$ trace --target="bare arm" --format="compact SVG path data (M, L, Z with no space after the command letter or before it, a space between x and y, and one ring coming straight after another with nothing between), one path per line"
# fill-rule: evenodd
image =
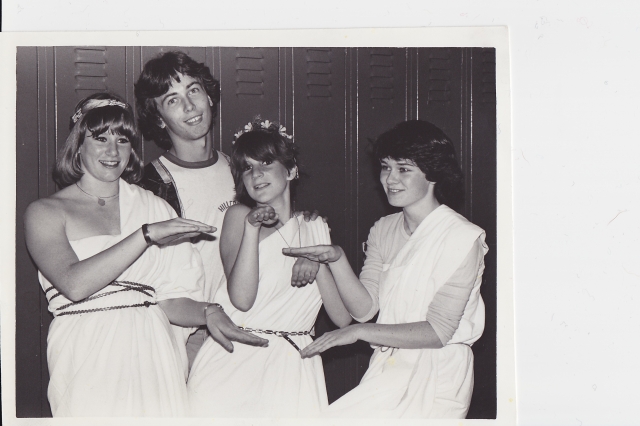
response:
M332 347L346 345L354 343L358 340L363 340L373 344L384 346L412 349L420 349L424 348L437 349L443 347L442 343L431 325L426 321L412 323L400 324L381 324L373 323L355 324L341 329L326 333L302 350L300 355L304 358L316 355Z
M316 277L316 285L317 285L322 298L325 309L330 318L334 324L341 328L348 326L351 322L352 318L345 306L342 300L331 273L326 265L320 265L320 268Z
M209 331L214 340L216 341L228 351L233 353L233 345L230 341L236 341L245 344L264 347L268 346L268 341L238 328L218 305L204 302L197 302L188 298L177 298L160 301L157 303L163 310L171 323L177 325L185 327L196 327L206 324Z
M66 216L59 201L48 199L42 199L31 204L27 209L24 216L26 244L38 268L45 276L64 296L73 301L81 300L99 291L115 279L125 270L146 250L147 244L140 228L115 245L87 259L80 261L70 245L65 232ZM179 218L148 225L149 234L153 241L161 241L166 242L189 234L203 232L212 232L216 229L199 222Z
M444 285L438 290L430 304L426 317L426 321L400 324L355 324L340 330L326 333L303 350L301 355L306 357L318 354L332 347L354 343L358 340L363 340L373 344L384 346L411 349L420 349L424 348L435 349L441 348L449 342L457 329L465 310L472 289L476 281L480 278L482 271L481 267L484 254L481 242L477 240L459 267Z
M357 318L365 316L371 309L373 303L371 297L356 275L354 273L341 247L334 245L319 245L315 246L298 248L287 248L283 249L283 254L291 256L302 257L315 261L328 264L340 296L346 308L352 316Z
M225 216L221 241L221 256L227 279L228 292L232 304L238 309L246 312L254 305L257 294L259 271L258 260L259 256L258 247L262 223L276 219L275 212L271 207L258 207L251 210L242 205L234 205Z

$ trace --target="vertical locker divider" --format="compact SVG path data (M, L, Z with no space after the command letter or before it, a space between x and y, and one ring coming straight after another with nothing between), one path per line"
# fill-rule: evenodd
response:
M496 247L497 238L497 208L496 151L497 135L496 131L495 64L495 48L468 48L471 66L470 74L472 115L471 142L469 151L471 176L468 196L470 200L468 207L473 218L473 222L485 230L489 251L485 256L485 267L481 292L485 305L485 327L483 336L472 346L475 358L475 386L468 418L495 418L497 409L496 392L496 343L497 283L496 270L497 254L501 247Z
M39 123L39 137L38 141L39 149L39 191L38 198L50 196L57 190L51 178L56 155L60 142L57 138L58 131L57 126L57 114L58 106L56 88L56 74L55 48L49 47L38 48L39 52L38 63L38 79L39 101L38 109ZM35 286L36 296L39 300L40 310L40 353L41 391L40 410L41 416L47 416L52 413L46 396L49 379L46 351L47 338L49 326L53 318L48 309L48 303L46 297L39 287L38 276L34 273L31 283ZM36 271L34 263L34 272Z

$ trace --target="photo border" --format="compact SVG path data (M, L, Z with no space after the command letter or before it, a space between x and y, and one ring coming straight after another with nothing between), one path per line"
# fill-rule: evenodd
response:
M0 60L3 64L0 70L0 110L2 114L0 135L9 145L8 153L0 158L0 175L5 183L4 194L7 200L0 209L0 228L3 238L0 266L3 271L0 291L2 378L2 417L5 424L42 424L49 423L86 425L87 418L54 419L15 418L15 255L16 145L11 141L16 141L16 47L21 46L75 46L79 45L136 46L154 46L313 47L496 47L497 207L497 334L497 419L457 420L452 419L430 420L396 420L403 424L422 424L465 425L480 424L513 425L516 420L516 381L514 321L512 175L511 152L511 119L509 41L508 29L504 27L449 27L438 28L292 30L261 30L142 32L63 32L41 33L0 33ZM247 425L260 424L300 424L300 419L210 419L184 418L179 423L199 425L204 423ZM132 418L136 425L174 425L176 419L158 419ZM332 420L304 419L305 424L357 424L354 420ZM91 425L123 424L124 419L92 418ZM389 420L362 420L368 425L389 424Z

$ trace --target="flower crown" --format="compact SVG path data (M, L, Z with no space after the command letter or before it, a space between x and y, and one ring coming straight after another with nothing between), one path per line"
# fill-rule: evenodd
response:
M84 114L90 110L102 107L111 106L117 106L127 110L127 105L115 99L92 99L87 102L79 109L75 112L71 119L74 124L76 124L83 114Z
M241 135L248 132L259 130L264 130L277 131L279 135L288 139L292 141L293 136L286 133L286 127L277 124L277 123L266 120L262 121L261 122L259 118L254 121L250 122L245 125L243 129L234 134L234 139L232 143L234 144Z

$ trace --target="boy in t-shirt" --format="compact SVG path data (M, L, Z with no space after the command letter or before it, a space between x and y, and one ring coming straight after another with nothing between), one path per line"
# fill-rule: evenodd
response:
M235 190L228 157L220 151L214 150L212 128L220 96L220 84L211 74L207 66L194 60L183 52L175 51L165 53L147 62L135 86L136 106L140 130L145 138L150 139L167 151L144 168L144 176L139 185L167 201L180 217L201 221L221 230L226 210L235 203ZM205 300L212 302L218 288L224 281L224 273L220 257L218 235L197 237L192 242L201 255L205 269ZM313 281L318 268L313 262L299 264L294 270L293 284L304 285ZM190 336L187 342L187 351L190 367L198 350L207 336L207 329L201 328ZM238 329L221 330L228 339L246 343L259 344L253 335L238 334Z

